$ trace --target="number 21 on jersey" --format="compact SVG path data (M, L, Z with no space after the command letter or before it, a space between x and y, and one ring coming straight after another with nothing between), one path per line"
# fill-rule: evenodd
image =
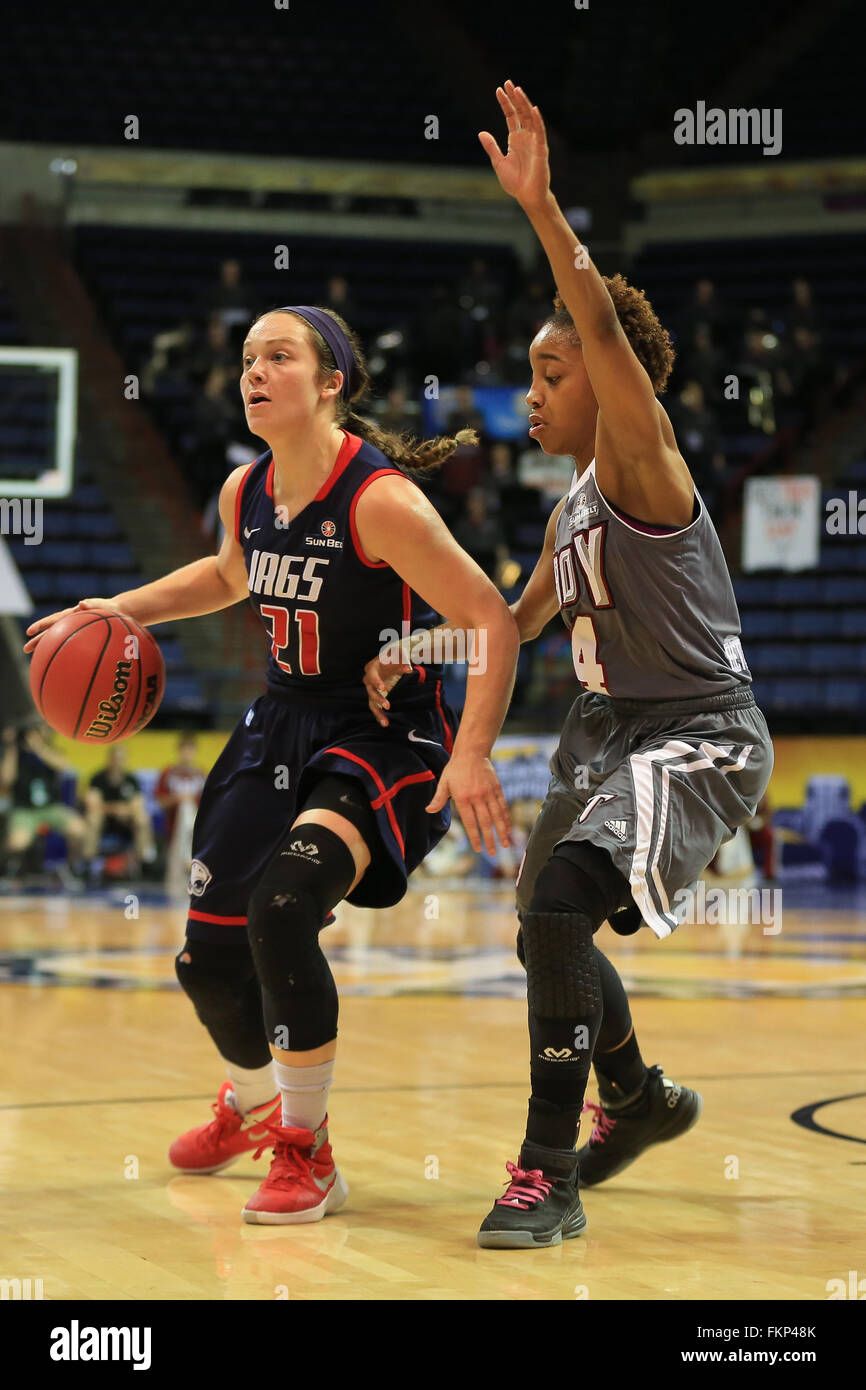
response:
M316 610L298 608L294 614L298 634L299 668L297 675L321 675L319 660L319 635L318 614ZM260 610L262 617L270 621L271 652L278 666L288 674L293 674L293 669L286 657L290 639L289 612L285 606L262 604Z

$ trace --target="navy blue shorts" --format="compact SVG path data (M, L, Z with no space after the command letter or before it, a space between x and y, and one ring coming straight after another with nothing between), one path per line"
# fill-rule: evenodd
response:
M427 689L409 688L398 704L392 693L388 728L381 728L368 708L363 687L355 704L337 703L319 693L310 696L270 691L256 699L237 726L206 780L194 826L187 935L190 940L235 940L247 926L247 901L320 775L339 772L360 781L374 811L380 844L370 846L372 862L346 901L363 907L388 907L405 896L408 876L443 837L452 822L449 804L433 816L425 811L449 758L457 722L441 695L441 681L430 682Z

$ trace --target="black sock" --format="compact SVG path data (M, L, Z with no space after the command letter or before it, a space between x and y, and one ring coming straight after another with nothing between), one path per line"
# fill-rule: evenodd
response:
M553 1149L574 1150L577 1138L582 1105L553 1103L533 1094L529 1099L526 1138L528 1142Z
M593 1056L593 1063L602 1088L618 1098L630 1095L639 1090L646 1078L647 1072L633 1028L627 996L618 972L608 958L596 947L595 951L601 984L604 1013Z

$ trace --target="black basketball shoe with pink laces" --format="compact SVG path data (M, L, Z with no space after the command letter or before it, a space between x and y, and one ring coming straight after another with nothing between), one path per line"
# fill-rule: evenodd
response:
M579 1195L577 1158L575 1152L547 1148L525 1141L521 1150L518 1164L506 1163L510 1181L504 1194L498 1198L480 1228L477 1239L479 1246L489 1248L530 1248L559 1245L563 1240L579 1236L586 1226L586 1219Z
M595 1186L618 1174L652 1145L669 1141L687 1132L697 1121L701 1114L702 1100L697 1092L676 1083L663 1075L662 1068L657 1065L648 1069L647 1078L638 1095L624 1097L622 1092L600 1080L600 1105L586 1104L582 1109L593 1114L594 1126L589 1140L577 1152L580 1170L580 1181L583 1186Z

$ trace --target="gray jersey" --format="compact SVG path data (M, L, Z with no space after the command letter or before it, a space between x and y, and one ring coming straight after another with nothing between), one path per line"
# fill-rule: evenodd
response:
M579 478L576 473L556 528L554 578L562 616L571 633L575 671L584 689L622 699L669 700L716 694L750 685L751 678L740 643L740 622L733 589L717 533L697 492L698 516L687 527L669 532L627 518L604 499L596 483L594 459Z

